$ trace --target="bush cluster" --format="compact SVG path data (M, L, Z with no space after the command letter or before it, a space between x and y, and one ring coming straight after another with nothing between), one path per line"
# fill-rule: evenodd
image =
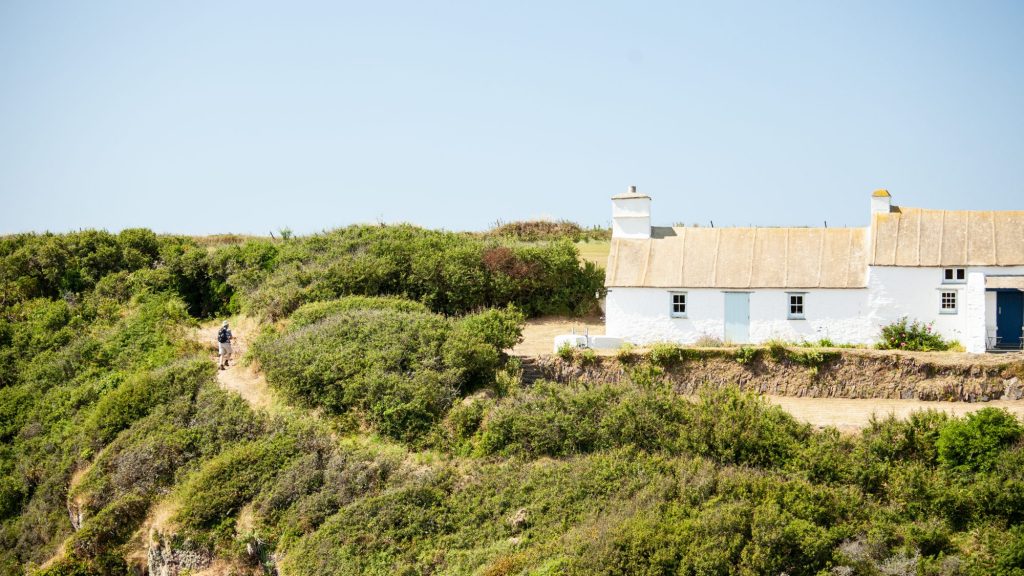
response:
M427 230L407 225L394 226L354 226L318 235L296 239L281 245L276 267L264 280L244 291L251 310L272 318L283 318L303 304L351 295L376 296L382 295L399 296L422 303L432 311L452 315L463 314L487 307L503 307L512 303L529 316L544 314L581 314L591 311L596 304L595 296L603 291L603 272L590 263L580 264L576 248L569 240L529 245L478 238L467 234Z
M915 320L911 322L906 316L892 323L881 328L880 342L876 345L878 349L885 349L915 351L944 351L950 349L951 343L944 341L940 335L932 330L932 325Z
M354 412L364 417L383 434L406 441L415 441L424 437L449 409L459 395L493 383L496 371L504 361L504 351L520 340L522 316L515 309L491 310L455 319L413 309L405 311L392 300L383 310L375 300L372 308L354 308L348 300L344 306L334 306L337 311L312 324L299 323L282 334L271 334L257 342L253 349L272 383L296 402L309 407L321 407L334 414Z
M332 315L342 312L353 310L389 310L408 313L428 313L429 309L421 303L397 297L371 296L348 296L333 300L309 303L300 307L291 314L290 320L293 327L300 327L316 323Z
M178 502L179 541L200 542L238 573L339 574L861 574L1016 574L1024 570L1024 428L1014 415L988 407L962 419L932 411L874 420L860 435L810 429L755 396L730 388L684 398L660 381L665 371L711 355L752 364L768 358L816 369L833 359L827 352L772 343L768 347L705 351L658 345L647 358L624 351L629 383L520 384L520 366L503 355L518 340L522 316L516 309L478 310L456 317L470 302L539 301L554 268L532 267L521 246L406 227L356 227L335 233L279 242L243 239L208 244L138 231L0 238L0 575L37 571L48 576L129 574L126 544L158 499ZM216 386L213 365L186 336L196 317L263 303L295 311L291 321L268 327L254 350L272 384L300 404L324 409L316 418L290 407L277 418L252 411L243 399ZM538 258L569 254L554 241ZM415 272L411 278L394 280L391 265ZM597 361L588 355L572 353L574 362Z
M731 389L704 392L697 401L691 401L659 386L640 388L607 385L591 386L573 386L539 383L529 389L522 389L492 407L477 420L482 422L476 434L477 450L484 454L543 456L565 456L627 446L653 452L697 454L724 463L772 467L784 466L810 434L808 427L799 424L779 408L770 406L760 398Z
M610 239L611 231L606 228L594 227L585 229L575 223L564 220L554 221L535 220L531 221L517 221L505 223L499 222L490 230L485 233L488 237L505 238L528 242L568 240L574 242Z

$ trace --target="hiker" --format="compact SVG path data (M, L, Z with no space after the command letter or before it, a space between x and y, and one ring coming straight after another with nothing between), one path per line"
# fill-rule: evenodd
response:
M217 338L219 357L219 370L225 370L229 363L232 352L232 348L231 343L234 338L229 328L228 322L224 321L217 334Z

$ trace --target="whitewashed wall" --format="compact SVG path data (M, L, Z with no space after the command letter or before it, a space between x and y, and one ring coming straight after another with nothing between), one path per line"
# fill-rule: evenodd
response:
M997 296L996 292L986 292L986 301L985 306L986 314L985 319L986 331L988 335L995 336L996 332L995 331L997 324Z
M805 293L805 319L788 319L788 293L783 290L756 290L750 292L750 342L761 342L772 339L795 341L829 338L837 342L873 342L878 330L864 319L867 296L865 289L835 289L831 290L798 290ZM705 335L721 339L724 335L724 291L717 289L687 289L687 318L671 318L671 291L658 288L612 288L606 297L606 333L640 344L662 341L690 343Z
M996 327L995 293L985 292L984 277L988 275L1024 275L1024 266L1012 267L966 267L968 282L959 284L942 284L943 268L875 267L869 267L869 310L872 318L877 325L887 324L903 316L934 323L934 328L946 338L960 341L969 352L984 352L986 335ZM940 312L940 292L945 289L954 289L958 291L958 314L944 314Z
M805 292L805 320L788 320L787 290L752 290L750 296L750 341L756 343L771 339L795 341L827 338L840 343L871 344L877 341L880 328L904 316L933 324L935 329L946 338L958 340L971 352L984 352L985 338L995 327L995 294L985 292L984 275L1024 275L1024 267L967 267L968 283L942 284L943 268L870 267L867 289L828 289L792 290ZM672 318L670 314L671 290L659 288L610 288L606 304L606 333L639 344L661 341L692 343L703 335L724 338L724 291L719 289L679 289L687 292L687 318ZM959 310L956 314L940 314L940 293L942 289L957 289Z

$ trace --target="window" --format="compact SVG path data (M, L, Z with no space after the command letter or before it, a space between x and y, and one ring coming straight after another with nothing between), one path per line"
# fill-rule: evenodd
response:
M675 318L684 318L687 316L686 301L686 292L673 292L671 295L671 316Z
M943 283L962 283L966 282L965 268L945 268L943 274Z
M805 297L805 293L788 293L788 313L787 317L790 319L804 319L805 317L804 313Z
M940 313L947 314L955 314L958 312L957 299L957 292L953 290L944 290L940 292Z

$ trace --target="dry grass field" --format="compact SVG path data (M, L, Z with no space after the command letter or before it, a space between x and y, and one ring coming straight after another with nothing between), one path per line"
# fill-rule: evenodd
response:
M581 259L593 263L603 269L606 265L610 249L610 240L594 240L590 241L582 241L575 243L580 255Z

